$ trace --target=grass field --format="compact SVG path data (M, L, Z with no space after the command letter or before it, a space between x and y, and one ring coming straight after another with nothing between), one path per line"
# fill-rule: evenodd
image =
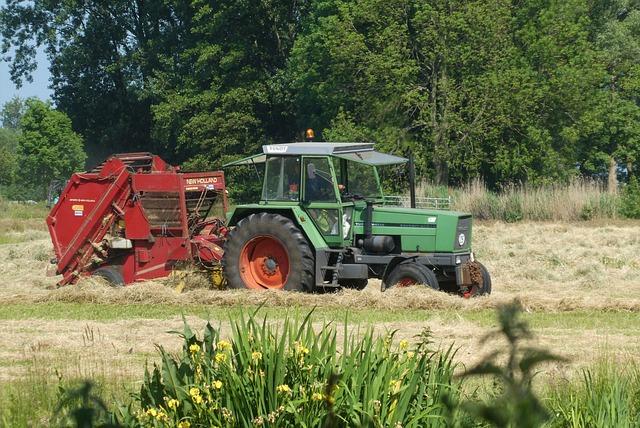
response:
M333 294L257 293L210 290L198 287L202 281L192 281L186 292L176 294L169 281L154 281L117 290L89 279L73 287L55 289L56 278L46 275L52 248L40 213L13 207L0 222L0 357L0 424L37 425L53 410L58 379L94 378L104 386L108 398L126 396L127 389L136 389L146 361L156 361L156 345L177 352L181 339L167 332L181 329L183 315L199 331L208 319L226 331L230 320L243 309L263 305L261 311L276 323L287 314L304 314L315 307L315 319L350 324L353 328L371 326L381 334L397 329L397 340L412 340L426 328L430 329L437 346L457 346L456 361L465 367L477 363L502 343L497 339L481 343L483 335L496 326L494 308L518 298L525 310L524 316L536 333L533 343L551 349L568 360L547 365L542 377L554 384L580 376L580 369L607 361L624 366L640 363L640 240L640 224L632 221L596 221L576 223L484 223L475 225L474 246L478 259L486 264L493 276L494 293L488 297L466 300L420 288L381 293L375 280L362 292L346 291ZM33 409L23 420L15 417L26 403Z

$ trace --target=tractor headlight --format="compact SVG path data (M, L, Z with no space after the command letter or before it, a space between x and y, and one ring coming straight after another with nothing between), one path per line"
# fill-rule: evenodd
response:
M464 233L460 233L458 236L458 243L460 247L463 247L466 241L466 236Z

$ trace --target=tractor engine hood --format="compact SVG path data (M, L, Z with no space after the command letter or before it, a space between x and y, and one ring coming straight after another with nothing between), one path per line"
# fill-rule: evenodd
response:
M372 234L392 236L401 243L402 252L469 252L471 247L472 219L470 214L452 211L407 208L379 205L375 205L373 210L372 227ZM355 206L354 219L354 231L356 235L364 235L367 217L366 206Z

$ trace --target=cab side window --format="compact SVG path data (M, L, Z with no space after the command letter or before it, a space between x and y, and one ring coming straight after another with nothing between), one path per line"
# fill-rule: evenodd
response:
M272 157L267 160L265 174L265 178L263 192L263 200L284 201L296 201L299 199L300 161L298 157Z

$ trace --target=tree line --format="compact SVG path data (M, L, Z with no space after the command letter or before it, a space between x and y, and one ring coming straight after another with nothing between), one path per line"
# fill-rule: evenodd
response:
M25 100L15 97L4 105L0 111L0 183L0 196L16 200L42 200L46 198L49 185L55 180L66 181L72 173L83 169L86 158L82 137L73 131L71 121L65 113L55 110L50 103L34 98Z
M44 47L51 62L53 100L57 109L69 116L74 130L83 137L90 164L113 152L149 150L190 168L216 168L227 161L256 152L261 144L302 140L305 128L314 128L319 140L376 142L383 150L402 155L413 153L420 176L441 184L456 185L480 176L492 187L521 182L544 184L584 176L605 180L628 179L640 166L640 0L238 0L214 1L136 0L74 0L62 2L10 0L0 11L2 50L16 85L31 78L37 47Z

